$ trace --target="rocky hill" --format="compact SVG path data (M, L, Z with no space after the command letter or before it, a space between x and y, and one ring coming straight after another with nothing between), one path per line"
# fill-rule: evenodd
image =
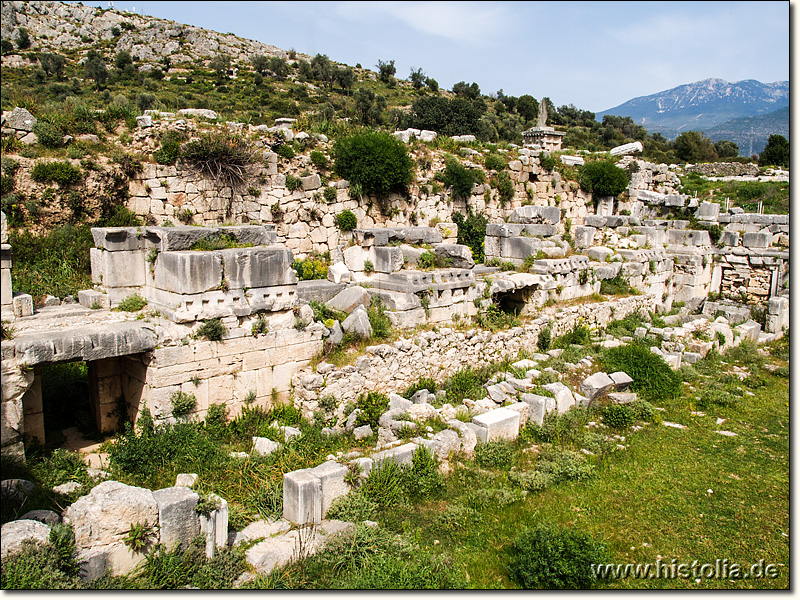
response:
M15 39L20 27L27 29L31 40L31 49L37 51L57 51L63 54L82 54L92 48L113 46L115 51L128 51L135 60L154 62L168 56L172 63L206 60L222 53L229 54L234 61L243 61L256 54L286 58L287 52L276 47L230 34L224 34L167 20L112 9L108 10L75 4L39 0L27 2L19 1L2 2L2 26L0 30L3 39Z
M781 135L788 139L790 138L790 129L789 125L790 113L789 105L778 110L764 115L734 119L709 129L705 133L711 140L716 141L724 139L735 142L739 147L741 155L748 156L753 153L761 153L766 145L770 135Z
M684 85L652 95L635 98L616 107L597 113L597 119L601 121L604 115L628 116L651 132L658 132L671 139L683 131L693 130L704 131L733 119L767 114L789 105L789 82L762 83L754 80L747 80L731 83L718 79L709 79ZM788 111L785 126L788 131Z

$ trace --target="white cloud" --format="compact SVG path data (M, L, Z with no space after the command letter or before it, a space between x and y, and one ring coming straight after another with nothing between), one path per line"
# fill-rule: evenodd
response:
M439 36L462 43L488 42L503 31L513 19L504 3L464 2L449 2L435 1L430 2L340 2L337 6L338 14L346 18L368 21L381 16L400 21L420 33Z

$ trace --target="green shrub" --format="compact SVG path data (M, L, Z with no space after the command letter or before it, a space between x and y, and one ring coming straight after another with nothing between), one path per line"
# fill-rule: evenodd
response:
M385 313L385 308L379 297L372 298L371 306L367 309L369 321L373 331L373 337L380 340L390 338L392 331L392 327L390 319ZM366 271L366 263L365 268Z
M649 401L638 398L628 405L632 411L636 419L642 421L651 423L658 422L659 418L658 413L653 405Z
M368 499L377 504L380 509L396 508L404 501L404 485L405 477L403 468L393 460L387 460L378 468L372 470L360 489L361 493Z
M725 389L714 387L710 387L703 390L697 403L697 408L702 409L707 409L715 407L732 407L738 404L739 398L735 396Z
M328 168L328 159L325 154L319 151L312 151L310 154L310 159L312 164L320 170L324 170Z
M221 341L227 332L227 329L220 318L214 318L206 321L196 330L195 335L196 338L205 338L211 341Z
M33 127L33 132L37 136L39 144L46 148L60 148L63 144L63 140L65 133L62 127L58 124L39 120Z
M27 539L22 545L20 551L3 558L2 567L0 571L0 587L5 590L35 590L78 589L83 587L80 581L76 576L70 575L62 569L62 556L58 549L51 544L42 544Z
M625 280L621 274L619 274L613 278L601 280L601 286L600 293L606 295L613 295L617 296L622 295L631 295L639 293L629 285L628 280Z
M428 377L421 377L418 381L407 388L402 394L406 399L410 399L415 393L423 389L435 394L438 388L436 382L432 379Z
M344 210L337 215L337 223L339 228L341 232L351 231L357 227L357 220L355 215L352 211L348 210Z
M552 329L548 326L542 329L539 334L537 341L537 347L540 352L547 352L551 348L552 338Z
M413 169L413 162L409 156L405 144L388 133L374 132L367 132L336 140L333 147L334 168L337 173L351 183L359 186L364 194L382 198L393 192L404 193L412 179Z
M427 270L435 268L436 264L436 254L432 251L424 251L417 259L416 267L423 270Z
M583 346L591 343L591 331L587 326L575 324L569 332L555 338L551 344L556 348L566 349L574 344Z
M457 240L458 244L469 246L476 264L484 262L484 247L486 227L488 223L488 218L483 215L472 212L469 208L466 217L462 214L458 212L453 213L453 220L458 227Z
M539 161L541 168L547 171L551 171L555 168L559 161L554 157L542 151L539 155Z
M498 191L498 196L501 206L506 204L514 199L515 190L513 182L507 172L504 171L497 174L492 180L492 184Z
M606 372L623 371L633 378L631 389L639 393L645 401L656 402L676 398L682 390L682 383L680 375L671 369L663 359L652 352L646 347L634 344L630 344L605 350L602 360Z
M176 391L170 396L170 401L172 408L172 415L177 418L180 418L186 416L197 408L197 399L193 394L185 393L181 391Z
M378 425L378 421L381 415L388 410L389 402L388 397L384 394L376 392L369 392L358 397L357 407L360 411L357 420L357 426L361 426L369 424L374 431L377 431Z
M610 559L605 545L595 540L588 534L579 530L566 528L547 524L542 524L527 530L514 541L509 568L513 579L525 589L589 589L596 583L596 577L590 565L608 562Z
M476 510L483 511L501 508L511 505L524 499L524 494L521 490L502 487L500 488L481 488L469 491L464 498L468 506Z
M167 165L174 165L177 160L180 156L181 150L181 144L187 140L188 136L183 132L172 130L165 132L161 139L161 147L153 153L153 158L158 164Z
M144 580L146 589L220 589L231 588L236 580L246 569L247 565L244 553L237 549L217 549L213 559L206 558L205 543L199 538L194 540L184 549L177 547L169 550L160 544L146 557L140 572Z
M318 258L308 258L301 260L294 260L293 267L296 272L299 279L304 281L309 280L318 280L327 278L328 266L327 262Z
M553 478L551 474L538 471L532 472L511 472L509 475L509 481L513 484L527 491L532 492L541 491L547 488L553 482Z
M564 481L576 481L588 478L594 473L594 467L587 460L586 456L579 452L560 449L551 453L542 452L537 467L538 471L550 476L553 483L558 483Z
M457 407L465 399L477 400L485 396L485 391L483 387L484 381L488 378L488 374L479 370L468 366L458 371L447 380L442 386L446 391L447 402Z
M404 471L404 487L407 494L412 498L425 498L437 493L444 488L444 479L437 469L437 462L433 453L425 446L419 445L412 455L412 467Z
M324 518L331 519L335 519L348 522L358 523L368 520L374 520L377 516L379 505L364 494L359 492L351 492L335 500L326 514Z
M323 196L326 202L326 203L330 203L336 200L337 196L337 189L331 186L326 186L323 190Z
M296 177L291 174L287 174L285 180L285 184L287 189L291 192L295 191L302 188L302 183L301 179Z
M200 138L183 145L181 156L186 165L203 175L212 179L219 185L239 188L246 182L250 169L256 161L256 154L249 141L243 137L225 132L203 133Z
M480 466L488 468L501 469L505 469L510 467L513 459L513 453L508 443L499 440L495 440L483 444L479 444L475 449L475 462Z
M497 154L489 154L485 159L484 164L486 169L500 171L506 168L506 163L505 158Z
M133 211L122 205L118 205L113 210L113 211L109 217L103 220L102 226L107 227L137 227L142 225L142 222Z
M478 176L474 169L470 169L463 166L459 163L457 159L451 157L446 161L446 165L441 177L442 181L446 187L450 189L453 199L466 199L471 196L473 185L478 182Z
M35 181L40 183L52 181L57 183L62 186L67 186L79 182L82 178L81 170L67 161L57 161L51 162L37 161L31 171L31 176Z
M115 310L127 312L138 312L148 304L147 300L137 293L128 296L119 303Z
M596 199L600 196L616 196L622 193L628 187L628 179L624 170L619 168L612 161L596 161L586 163L582 169L579 183L583 191L592 193Z
M295 152L291 145L283 143L275 147L272 148L278 155L285 159L289 160L295 157Z
M605 425L612 429L619 430L627 429L635 421L635 417L634 413L629 406L622 404L611 404L603 409L602 416L602 420Z

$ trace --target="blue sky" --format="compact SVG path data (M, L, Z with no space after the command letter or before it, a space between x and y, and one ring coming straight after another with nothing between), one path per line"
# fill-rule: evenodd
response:
M407 78L411 68L420 68L447 90L457 81L476 82L486 95L501 90L508 95L549 96L556 105L569 104L596 112L613 107L635 97L656 93L679 85L713 77L731 81L754 79L765 82L789 80L789 2L326 2L164 2L114 1L114 8L128 10L237 35L313 55L319 52L338 62L375 69L379 60L395 60L398 77ZM94 1L85 5L108 7L108 1Z

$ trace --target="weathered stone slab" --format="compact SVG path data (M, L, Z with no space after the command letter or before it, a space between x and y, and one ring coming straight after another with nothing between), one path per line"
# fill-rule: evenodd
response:
M408 443L403 445L378 452L371 455L375 469L379 468L386 461L393 461L400 465L408 465L412 464L413 454L417 447L415 443Z
M236 289L269 287L296 284L298 280L293 267L293 255L291 249L275 246L267 248L237 248L218 251L221 257L224 270L224 277L230 288Z
M450 266L459 269L470 269L475 266L471 250L468 246L457 244L442 244L435 245L435 253L437 258L441 258L450 262Z
M560 382L554 382L543 386L543 388L553 393L555 398L558 411L561 415L574 405L575 401L571 391L567 386Z
M528 205L513 209L510 220L514 223L540 223L556 225L561 221L561 211L559 207L551 206L538 206Z
M519 399L529 405L529 422L535 422L539 425L542 425L544 417L546 413L557 409L556 399L550 397L534 394L522 394Z
M321 514L323 518L335 500L340 497L348 493L349 487L345 482L345 477L348 471L347 467L333 460L329 460L310 470L320 480L320 490Z
M19 551L22 547L25 540L31 540L41 543L47 543L49 540L50 526L37 520L25 519L21 519L8 522L3 525L0 534L0 556L4 558Z
M615 381L607 374L603 372L598 372L584 379L580 386L580 391L582 395L584 395L591 401L597 396L607 391L615 386Z
M479 429L476 434L480 442L485 443L491 441L503 439L512 440L518 436L520 424L520 413L516 411L505 408L498 408L472 418L472 423L478 426Z
M283 518L295 524L318 523L322 520L322 494L320 478L310 469L304 469L283 474Z
M260 456L266 456L280 448L281 445L267 438L254 436L253 439L253 452Z
M158 506L159 541L170 550L177 544L184 548L199 534L199 519L196 510L199 495L186 487L172 487L154 491L153 496Z
M155 263L154 276L154 286L167 291L182 294L195 294L220 289L223 278L223 254L215 252L176 251L168 251L159 253Z

